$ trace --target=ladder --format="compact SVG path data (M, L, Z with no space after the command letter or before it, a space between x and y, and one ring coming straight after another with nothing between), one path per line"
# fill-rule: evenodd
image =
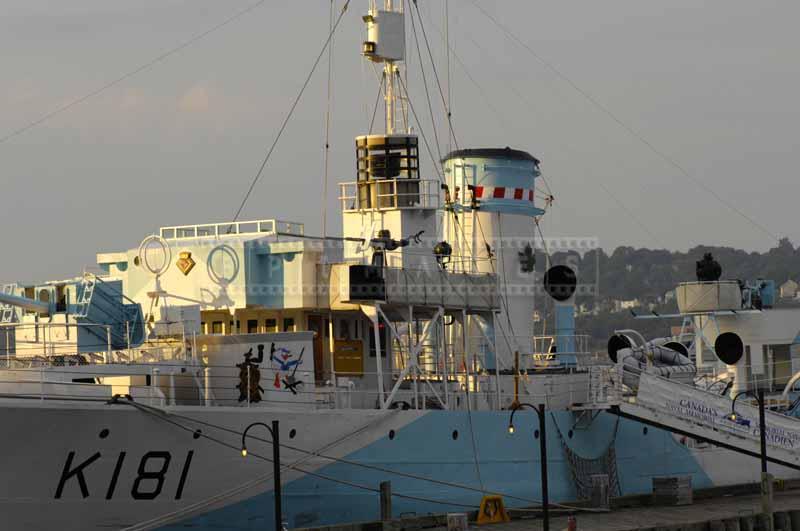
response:
M81 289L76 302L76 308L74 314L76 317L83 318L87 317L91 304L95 286L95 280L87 275L84 278L81 285Z
M7 304L0 306L0 323L9 323L13 322L16 315L16 311L14 307ZM5 295L14 295L15 284L5 284L2 289L2 293Z

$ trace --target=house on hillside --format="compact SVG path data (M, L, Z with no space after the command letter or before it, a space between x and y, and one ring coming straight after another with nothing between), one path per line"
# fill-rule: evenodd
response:
M641 306L641 302L637 299L633 299L629 300L612 300L612 312L620 312L625 310L629 310Z
M620 306L621 310L630 309L632 309L641 306L639 299L632 299L630 300L626 300L620 301Z
M795 281L790 279L780 285L779 292L780 290L780 298L784 299L789 298L794 298L798 296L798 290L800 289L800 285Z

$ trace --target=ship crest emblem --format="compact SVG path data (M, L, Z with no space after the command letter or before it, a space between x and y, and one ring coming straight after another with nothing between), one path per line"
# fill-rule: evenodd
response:
M186 276L192 271L196 264L191 255L191 252L180 252L176 265L181 272Z

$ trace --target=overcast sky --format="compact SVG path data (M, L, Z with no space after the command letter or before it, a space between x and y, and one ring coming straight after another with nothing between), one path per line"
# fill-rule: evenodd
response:
M585 92L704 184L696 185L516 43L510 41L468 0L450 0L451 45L463 64L451 58L453 120L461 147L512 146L536 154L557 200L543 225L548 236L596 236L607 249L621 244L685 250L696 243L725 244L759 251L775 242L702 188L706 186L774 234L800 242L797 208L800 191L797 169L800 80L800 2L759 0L582 1L480 0L480 4ZM0 225L3 239L0 280L32 280L72 276L94 261L95 252L129 249L162 226L230 220L327 35L329 0L269 1L231 24L130 78L0 145ZM254 0L0 0L0 138L102 86L238 12ZM276 218L305 222L307 234L321 233L323 145L327 63L322 63L244 212L243 219ZM377 88L372 70L359 56L367 0L353 0L335 39L328 232L341 228L335 182L354 179L353 137L365 131ZM447 77L442 36L443 0L419 0L441 77ZM410 65L410 90L419 114L428 115L415 58ZM423 177L436 178L427 154L422 162ZM433 137L427 118L422 129Z

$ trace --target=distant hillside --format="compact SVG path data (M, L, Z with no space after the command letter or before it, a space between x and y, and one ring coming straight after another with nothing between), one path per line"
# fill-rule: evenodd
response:
M609 255L602 249L588 252L581 257L576 253L559 253L551 257L553 263L567 263L578 269L579 282L596 287L596 294L578 295L576 302L580 309L576 324L579 332L591 334L595 348L601 348L614 329L633 328L640 330L648 337L668 334L670 325L680 324L679 320L648 320L634 319L629 308L620 307L635 305L633 312L642 313L652 309L662 314L678 311L674 301L664 297L680 282L695 280L695 262L709 251L723 268L723 279L754 280L758 278L773 279L778 287L788 279L800 280L800 248L796 249L786 237L775 247L764 253L750 252L728 247L698 246L686 252L619 247Z

